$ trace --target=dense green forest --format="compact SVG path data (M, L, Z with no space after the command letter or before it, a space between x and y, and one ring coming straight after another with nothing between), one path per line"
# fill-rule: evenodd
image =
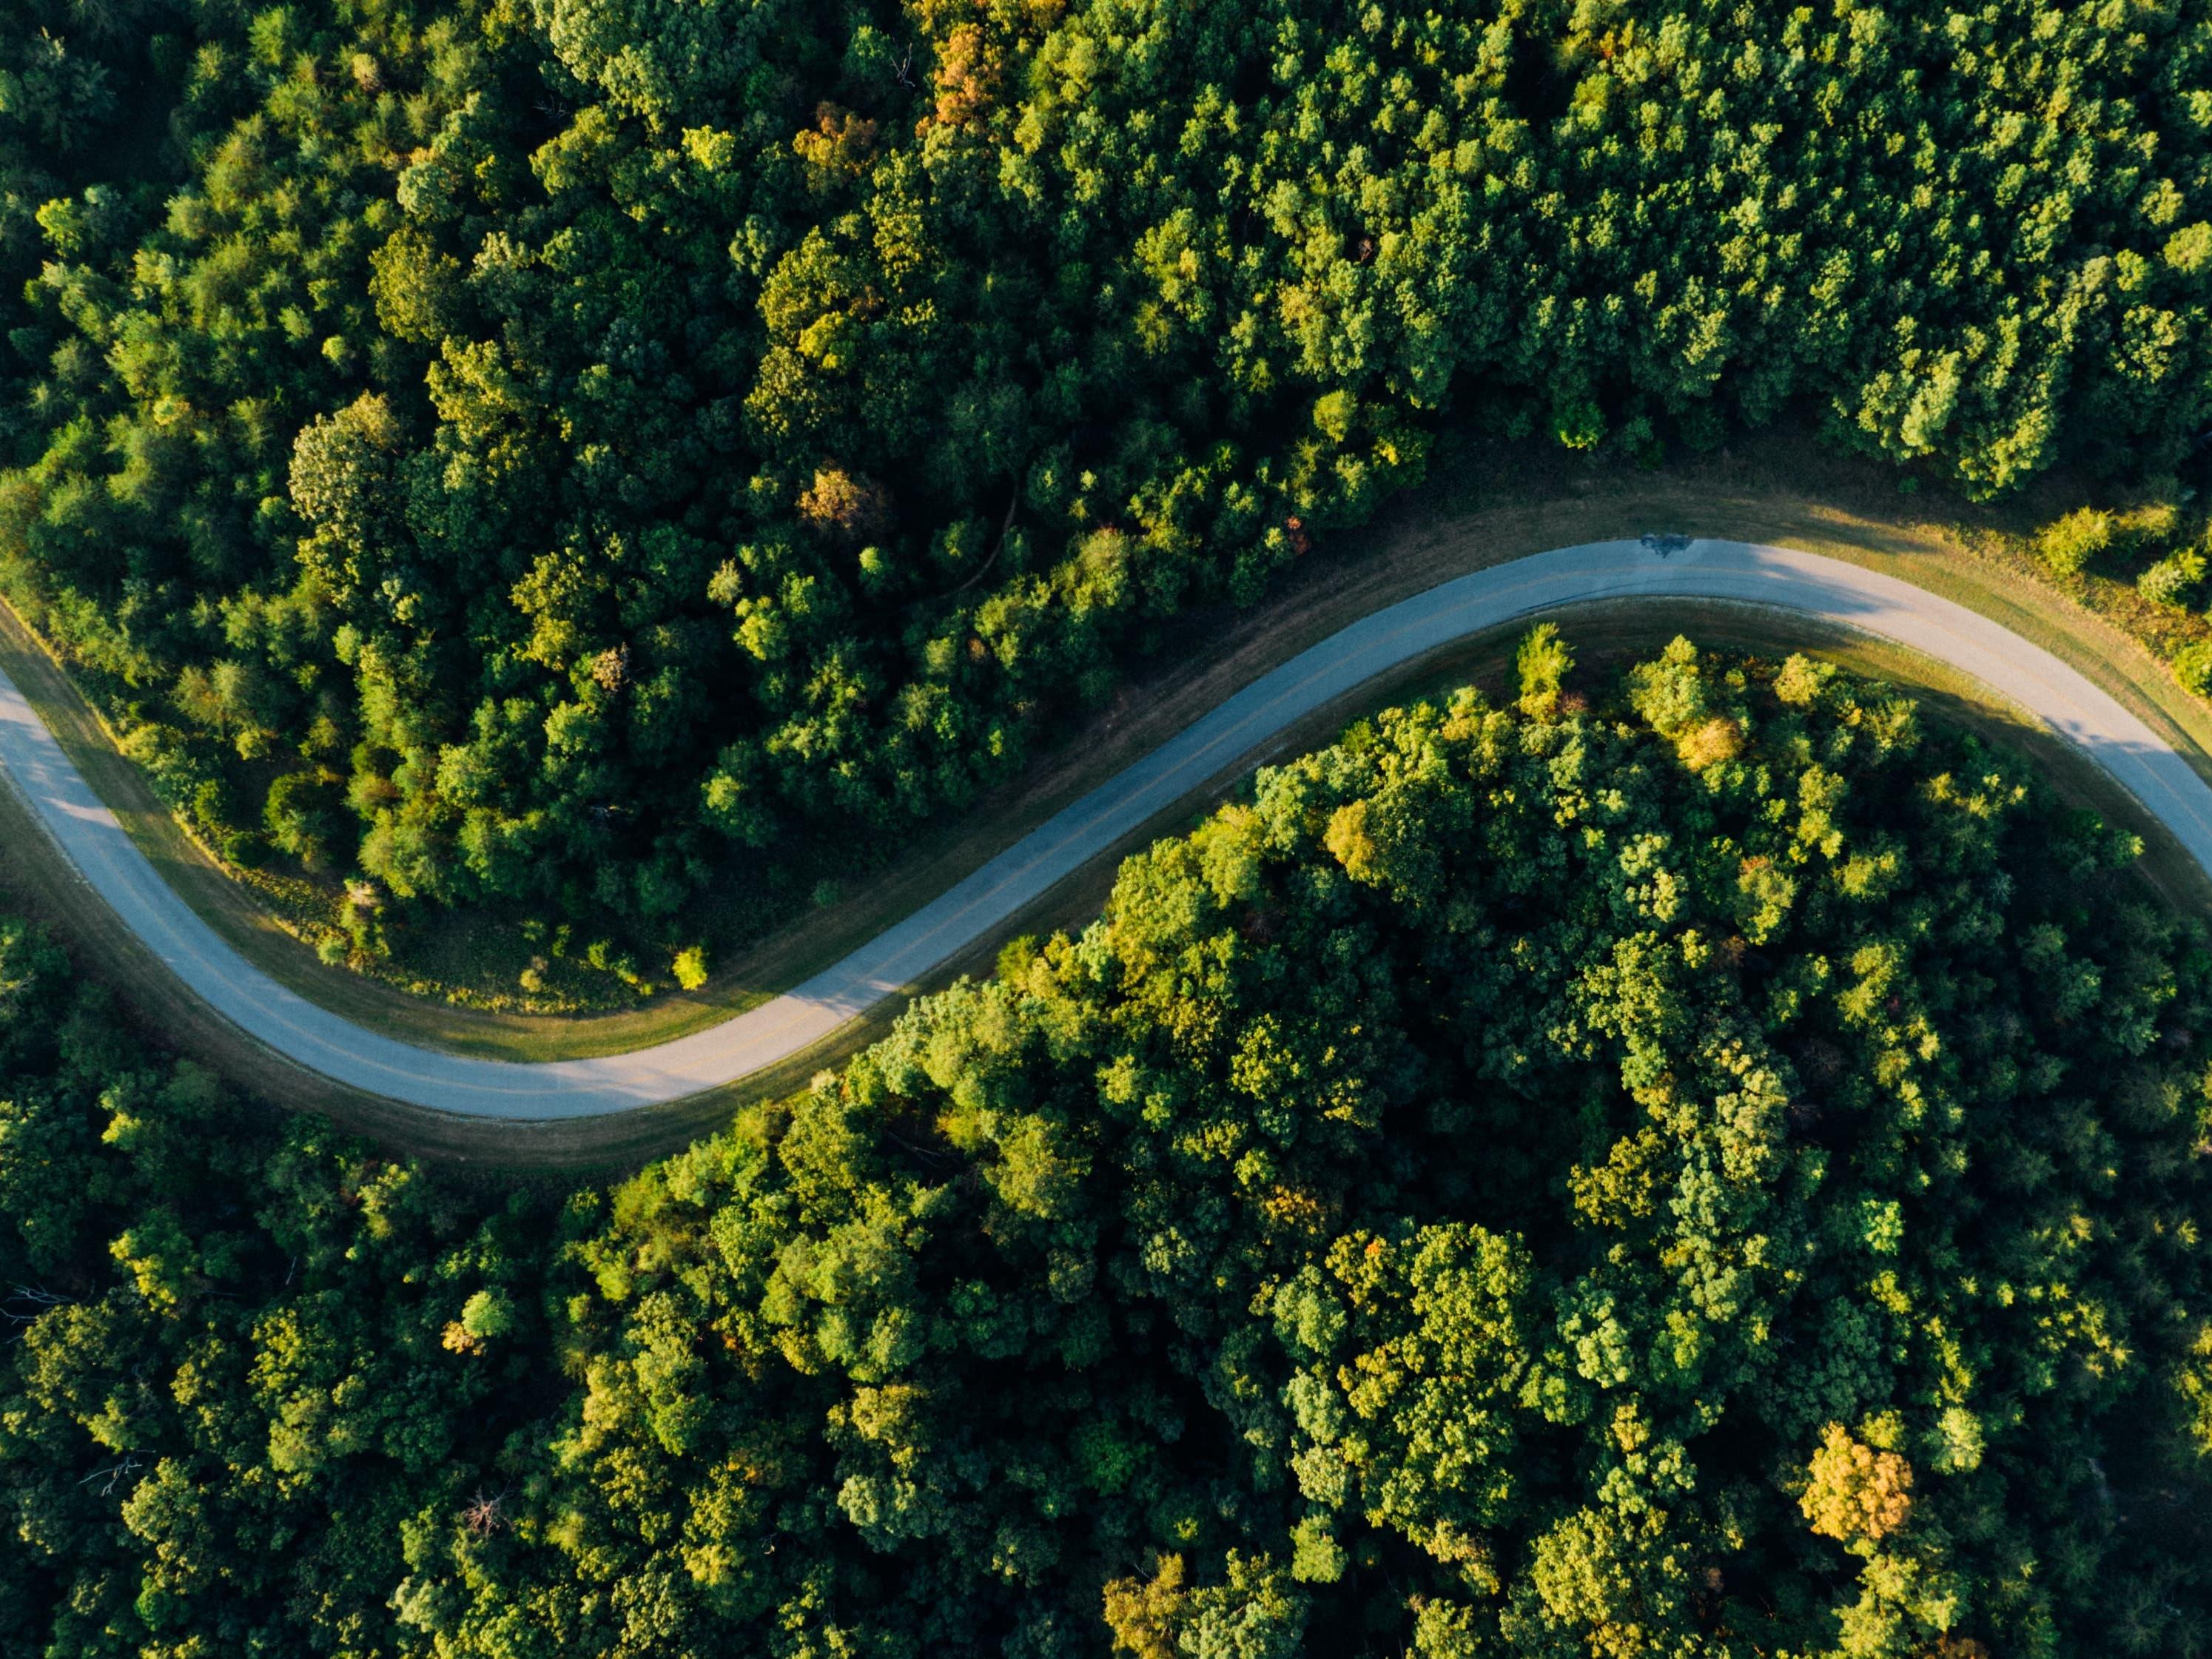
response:
M149 1054L34 932L0 927L0 1653L50 1659L422 1655L453 1659L1138 1656L1138 1659L1819 1655L1961 1659L2212 1652L2212 953L2203 929L2147 902L2130 838L2049 799L2011 757L1926 726L1909 699L1805 660L1739 663L1677 647L1613 679L1568 680L1564 644L1541 631L1526 647L1517 706L1461 696L1376 719L1125 866L1105 915L1079 936L1010 946L995 979L926 1000L842 1074L609 1190L500 1192L382 1158L313 1122L236 1103L191 1065Z
M1097 698L1178 611L1260 595L1272 573L1420 473L1437 431L1660 457L1784 415L1975 495L2007 491L2057 461L2172 477L2212 414L2205 306L2212 270L2212 21L2201 0L1899 9L1650 0L1508 0L1419 9L1281 0L841 0L840 4L602 0L11 0L0 27L0 582L59 646L168 798L232 860L373 878L372 897L632 920L641 934L684 944L681 906L741 848L757 894L804 893L828 844L842 865L1012 773L1054 720Z

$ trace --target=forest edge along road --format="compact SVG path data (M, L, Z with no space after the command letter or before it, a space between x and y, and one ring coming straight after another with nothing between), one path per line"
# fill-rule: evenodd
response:
M1282 732L1364 684L1466 637L1577 605L1645 598L1746 603L1796 612L1905 647L1975 680L2087 752L2212 875L2212 787L2142 720L2071 667L1978 612L1897 579L1817 555L1722 540L1655 536L1558 549L1460 577L1369 615L1279 665L1061 811L921 908L805 983L714 1027L627 1054L532 1064L464 1056L414 1046L362 1028L278 984L228 944L163 881L5 674L0 672L0 769L80 875L186 988L252 1038L294 1062L356 1090L446 1114L521 1121L582 1118L680 1099L738 1081L805 1050L986 936L1059 883Z
M2139 719L2069 665L1978 613L1899 580L1817 555L1726 541L1653 536L1555 550L1462 576L1370 614L1276 668L1069 806L922 908L795 988L706 1030L627 1054L532 1064L428 1050L362 1028L283 987L238 954L161 879L6 676L0 674L0 768L77 872L183 985L252 1038L295 1063L356 1090L449 1115L525 1121L589 1117L675 1100L737 1082L806 1048L915 982L1278 734L1367 682L1465 637L1574 605L1644 598L1748 603L1797 612L1899 644L1963 672L2085 750L2212 874L2212 787Z

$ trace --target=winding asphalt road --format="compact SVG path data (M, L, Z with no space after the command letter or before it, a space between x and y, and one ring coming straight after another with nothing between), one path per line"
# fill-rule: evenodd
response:
M716 1026L661 1045L604 1058L527 1064L468 1058L412 1046L356 1026L285 988L240 957L164 884L5 675L0 673L0 768L86 880L188 988L251 1036L301 1065L356 1089L443 1113L522 1121L584 1117L674 1100L742 1079L799 1052L924 975L1160 812L1212 781L1274 735L1364 683L1462 638L1568 605L1642 597L1745 601L1797 611L1897 642L1961 671L2083 747L2212 872L2212 789L2140 720L2069 666L1976 612L1899 580L1815 555L1732 542L1650 538L1559 549L1467 575L1369 616L1285 663L1060 813L923 908L797 988Z

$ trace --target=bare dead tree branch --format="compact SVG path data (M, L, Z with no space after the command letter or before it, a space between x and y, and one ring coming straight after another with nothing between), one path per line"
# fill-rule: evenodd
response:
M80 1480L78 1485L82 1487L95 1480L106 1478L97 1496L104 1498L112 1496L118 1482L142 1471L144 1466L136 1452L128 1453L118 1462L105 1468L96 1469Z

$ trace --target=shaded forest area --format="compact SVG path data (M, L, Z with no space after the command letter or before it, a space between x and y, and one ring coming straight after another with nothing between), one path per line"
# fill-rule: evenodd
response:
M1679 645L1606 685L1571 682L1565 645L1544 630L1524 648L1517 707L1457 698L1378 717L1125 866L1106 915L1080 935L1011 946L996 976L925 1001L841 1075L609 1190L489 1192L231 1100L191 1066L149 1056L48 945L0 926L0 1654L176 1659L247 1654L501 1659L1019 1656L1023 1659L1729 1656L2002 1659L2212 1651L2212 953L2203 928L2145 906L2129 838L2050 801L2007 756L1923 727L1911 701L1806 661L1732 662Z
M2005 491L2055 463L2171 479L2207 424L2206 284L2212 277L2212 21L2195 0L1929 10L1522 0L1413 11L1278 1L678 4L656 0L16 1L0 24L0 582L58 647L167 799L233 863L319 874L329 957L365 958L410 909L464 903L596 931L622 918L655 976L689 944L684 905L740 848L762 904L783 905L1015 770L1054 720L1103 696L1164 621L1198 601L1251 601L1282 565L1420 473L1436 433L1662 457L1784 414L1975 495Z

